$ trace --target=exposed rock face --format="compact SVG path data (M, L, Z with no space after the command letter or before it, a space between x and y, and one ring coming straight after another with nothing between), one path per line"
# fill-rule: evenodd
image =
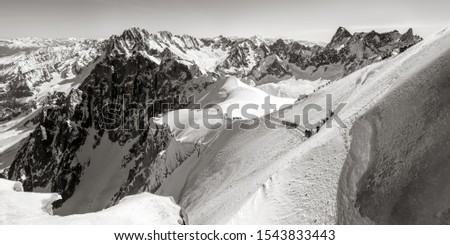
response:
M36 190L61 193L62 199L55 203L56 208L62 208L81 186L87 186L91 180L84 180L83 176L94 171L95 165L94 155L106 154L100 149L121 149L125 151L120 157L118 166L105 166L125 172L100 203L93 207L81 207L77 212L95 211L116 203L127 195L145 191L154 192L166 177L172 173L185 159L201 148L197 144L177 142L167 125L155 123L151 118L171 110L186 108L191 101L191 96L202 91L213 82L212 78L221 75L234 75L251 78L259 82L265 79L281 80L298 73L302 76L333 79L339 78L369 64L396 54L421 40L409 31L402 35L396 31L382 34L374 32L352 34L340 27L328 46L308 46L296 41L288 42L281 39L271 44L257 39L246 39L234 40L222 37L210 39L198 39L186 35L179 36L166 32L151 34L139 28L132 28L117 36L113 36L104 42L100 56L92 60L76 59L76 62L60 63L28 73L19 72L16 78L24 82L29 74L37 74L42 81L34 83L47 83L56 69L65 77L71 77L81 73L86 62L94 65L79 87L71 90L69 95L58 91L42 102L43 109L36 119L38 126L18 153L8 172L8 179L21 180L26 191ZM16 97L27 91L21 82L9 80ZM0 69L13 69L8 65L3 65ZM41 51L44 58L47 51ZM164 107L170 103L170 108Z
M15 56L5 60L4 62L11 62L2 64L0 68L0 82L5 84L4 88L8 95L13 96L17 98L29 96L33 95L34 88L43 83L48 82L58 76L64 78L75 75L80 72L82 68L94 60L102 50L102 42L95 40L74 40L62 46L57 46L43 47L29 53L22 52Z
M265 70L266 63L264 59L269 56L275 55L281 62L285 66L294 65L299 72L295 74L297 78L310 79L316 79L321 78L334 80L341 78L365 66L397 54L403 51L422 40L420 37L414 35L411 29L402 35L398 31L394 31L385 33L378 33L374 31L366 33L358 33L352 34L343 27L339 27L329 43L325 47L316 45L308 46L296 41L289 42L282 39L279 39L269 45L262 40L253 38L249 39L229 40L224 40L224 38L216 39L207 43L211 45L213 43L218 47L231 47L227 58L217 66L216 72L220 74L244 77L250 76L258 82L266 76L255 76L254 72L258 70ZM274 80L280 80L285 77L286 73L283 69L275 69L270 74Z
M274 52L282 59L287 59L289 63L294 64L309 78L314 78L337 79L347 75L363 67L372 63L389 57L405 50L423 39L413 34L411 29L403 35L396 31L384 33L378 33L374 31L367 33L358 33L352 34L342 27L339 27L329 44L324 47L317 46L309 47L304 46L296 42L289 44L285 44L281 39L274 43L270 48Z
M196 144L190 143L181 143L176 140L172 134L170 128L166 125L159 125L153 123L139 138L138 142L131 147L130 154L124 158L124 164L133 164L129 162L135 161L129 173L127 179L122 185L119 191L115 194L111 204L116 204L125 196L142 192L149 192L154 193L162 183L165 178L169 175L188 157L197 150Z
M253 68L250 73L255 80L258 81L262 80L263 78L267 78L273 80L287 78L293 75L290 69L277 55L273 54L268 56L260 61L258 65Z
M7 179L8 177L8 169L4 169L0 171L0 179Z
M94 151L97 146L106 140L124 147L130 144L129 153L124 156L123 166L131 169L128 179L114 200L114 203L124 196L144 189L144 185L149 186L147 190L154 190L167 175L181 163L170 158L158 159L159 153L167 148L173 138L167 126L148 123L151 117L164 112L163 104L170 103L173 110L186 107L190 95L195 92L190 83L198 73L193 73L189 67L172 59L167 59L158 64L138 52L129 56L127 52L120 54L111 50L128 50L117 46L118 42L114 39L106 50L111 51L103 61L97 65L79 88L72 90L67 97L62 93L56 93L50 97L39 117L39 125L19 152L10 169L9 179L21 179L24 173L23 183L26 191L32 191L37 188L43 188L48 191L60 193L63 199L54 203L55 207L59 207L72 196L84 173L89 170L91 160L80 157L80 150L89 148ZM150 174L156 180L150 183L146 181L140 182L141 179L147 180ZM88 137L95 139L94 145L89 145ZM200 83L196 89L200 90L206 87ZM194 147L190 147L185 153L193 152ZM182 161L185 156L180 156L177 160ZM143 45L138 42L133 47ZM126 33L120 39L127 38ZM144 105L151 105L145 109ZM170 161L169 166L164 165Z
M413 45L418 38L418 37L413 34L413 32L412 28L409 28L407 32L401 36L400 41L408 45Z
M352 36L352 34L344 28L340 26L332 38L330 43L325 47L333 49L338 49L348 41Z
M250 70L255 66L257 61L260 57L256 51L257 46L249 40L243 40L233 44L228 56L216 69L218 73L234 75L239 76L243 76L247 75Z
M271 51L282 59L286 59L288 56L289 45L285 43L282 39L278 39L277 41L270 46Z
M38 106L40 93L44 93L43 85L52 81L56 81L74 78L82 73L90 64L94 62L103 49L104 43L98 40L82 39L68 39L51 41L38 39L36 40L30 40L26 43L20 45L27 45L24 47L15 47L17 40L7 42L0 42L0 45L4 45L7 47L16 48L17 52L10 56L3 58L0 62L0 121L7 121Z
M76 185L78 180L74 177L81 174L83 167L79 164L71 166L71 161L77 148L73 146L82 144L86 137L87 132L80 127L74 128L65 121L69 118L76 116L73 109L74 103L80 99L81 91L73 90L67 99L63 93L54 93L47 102L42 112L39 116L39 126L30 136L28 141L17 154L16 158L11 166L8 174L10 179L21 180L26 191L31 191L36 187L45 187L50 186L51 191L57 192L62 194L63 198L67 198Z
M159 65L163 60L172 59L189 67L193 73L198 73L217 77L221 75L232 75L244 78L248 76L254 76L253 71L261 69L267 56L276 55L285 66L294 66L297 72L292 73L298 78L307 79L338 79L364 66L399 53L421 40L410 28L403 36L397 31L382 33L373 32L352 34L340 26L327 46L307 45L303 42L279 39L273 42L257 37L253 37L249 39L232 39L223 37L199 39L187 35L179 36L166 31L151 34L144 29L134 28L126 30L120 35L114 35L107 41L90 40L40 41L29 41L28 45L17 50L25 50L21 55L2 60L0 64L0 101L1 120L5 121L30 109L40 105L31 105L23 102L17 103L16 99L35 97L42 85L60 79L70 79L81 75L84 69L97 60L106 47L106 53L108 57L130 57L138 53ZM286 74L283 70L278 71L274 70L271 75L276 81L284 78ZM9 49L14 47L14 41L0 41L0 44Z

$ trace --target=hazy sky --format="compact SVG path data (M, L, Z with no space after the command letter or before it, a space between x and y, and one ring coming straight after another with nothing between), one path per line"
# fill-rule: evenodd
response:
M369 30L386 31L396 29L403 32L410 26L419 34L425 37L450 24L450 0L316 0L312 1L298 0L142 0L0 0L0 38L35 37L108 37L113 34L120 34L124 29L134 26L145 28L150 32L165 30L178 34L188 34L198 37L211 37L216 35L249 37L256 34L266 37L283 37L306 40L329 41L338 27L343 26L352 32Z

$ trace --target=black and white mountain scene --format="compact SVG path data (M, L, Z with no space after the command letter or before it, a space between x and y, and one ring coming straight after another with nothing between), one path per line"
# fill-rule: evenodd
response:
M450 30L446 2L393 1L325 1L319 4L302 1L102 1L6 1L0 4L0 224L120 224L174 225L239 224L300 225L368 224L373 225L450 224L450 126Z

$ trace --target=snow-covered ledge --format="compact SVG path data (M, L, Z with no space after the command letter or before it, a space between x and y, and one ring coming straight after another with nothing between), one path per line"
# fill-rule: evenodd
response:
M53 193L40 193L24 192L21 183L2 179L0 179L0 224L57 224L80 225L100 224L103 225L119 225L134 224L139 225L143 224L148 225L176 225L186 223L180 208L171 197L164 197L155 195L148 193L143 193L126 197L117 205L98 212L65 216L56 216L52 215L52 203L56 200L60 199L60 195Z

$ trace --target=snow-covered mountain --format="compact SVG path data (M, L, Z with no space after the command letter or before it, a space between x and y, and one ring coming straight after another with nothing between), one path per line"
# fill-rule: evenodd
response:
M18 38L16 39L12 39L8 40L4 39L0 39L0 58L3 57L8 56L22 52L29 53L36 50L40 48L56 47L65 46L70 46L77 42L87 39L72 38L62 39L56 39L34 38Z
M311 43L286 39L266 39L256 36L248 39L219 37L198 39L187 35L174 35L165 31L153 34L139 28L132 28L104 40L78 39L37 39L33 38L6 40L0 42L4 50L13 50L0 59L0 131L5 133L1 144L4 149L0 151L0 164L9 165L26 137L34 129L36 120L32 121L32 115L38 115L48 95L57 92L69 93L71 89L76 88L87 78L96 65L106 57L113 59L129 58L137 53L158 64L168 59L174 60L189 67L191 73L200 78L185 85L185 95L192 96L194 91L201 90L222 76L232 75L236 76L246 83L265 87L270 94L275 95L287 94L291 97L296 95L302 96L316 90L330 79L335 79L373 62L378 61L383 57L394 55L420 40L409 31L402 36L395 31L393 38L382 38L377 47L383 47L383 51L371 51L372 56L364 55L357 59L355 54L336 57L335 45L345 29L340 27L329 45L318 45ZM293 79L308 84L305 91L294 91L284 85L293 83L288 82L278 83L280 81ZM21 127L13 127L15 122L22 121ZM350 46L350 39L339 45ZM365 43L363 38L360 42Z
M62 198L53 202L54 212L59 215L81 214L115 207L127 196L147 192L173 197L187 212L192 224L242 223L306 223L363 222L359 219L346 220L336 209L336 196L341 187L337 182L351 148L350 130L357 119L388 94L395 81L407 81L408 77L399 73L415 67L403 63L416 61L423 53L431 61L438 58L427 52L447 41L447 32L423 44L412 46L422 40L409 31L403 35L395 31L387 33L351 33L340 27L328 45L310 45L297 41L279 39L273 42L257 37L237 39L223 37L200 39L186 35L180 36L165 32L151 34L141 28L132 28L104 40L68 40L76 43L65 46L44 47L1 58L13 62L1 66L6 98L23 103L38 100L32 112L8 122L0 134L9 137L0 155L10 149L8 158L0 158L3 177L21 182L25 191L58 193ZM305 125L292 130L294 112L302 116L302 108L309 102L320 104L327 93L332 94L334 102L346 102L351 106L341 112L348 128L335 127L323 130L309 138L304 131ZM177 128L174 117L182 122L201 122L206 114L226 111L234 105L246 106L250 104L259 106L248 115L235 111L215 120L212 128ZM254 122L269 122L276 127L272 130L261 124L249 131L239 127ZM277 106L268 112L261 107L267 97ZM310 115L311 119L323 120L325 112ZM21 136L18 140L12 139L16 134ZM42 91L52 93L44 97ZM424 62L417 67L428 67ZM25 73L22 67L31 67Z
M53 215L52 204L55 200L61 199L59 195L55 193L31 193L23 192L23 188L20 182L17 182L0 179L0 197L2 201L0 204L0 224L4 225L19 224L62 225L60 224L73 225L105 225L109 224L114 225L122 225L126 224L141 225L171 225L186 224L187 222L180 207L175 204L171 198L158 196L147 193L126 197L116 206L94 213L80 215L60 216Z
M8 41L0 41L0 48L7 48L17 51L10 55L0 57L0 121L5 122L22 114L28 114L33 109L39 108L43 98L56 91L65 92L67 93L72 87L76 87L89 72L96 60L101 55L104 43L98 40L82 39L66 39L58 40L36 39L20 39Z
M323 127L311 137L307 137L302 129L289 129L284 126L269 130L264 124L252 130L243 130L238 127L221 133L200 155L192 155L163 182L156 194L174 196L180 205L185 208L192 224L387 224L448 224L450 220L448 214L450 203L444 192L448 189L447 167L448 154L446 148L449 130L446 123L450 116L450 107L447 90L449 80L450 44L450 29L446 29L397 56L369 66L328 85L292 106L273 114L272 122L285 121L302 125L302 121L293 120L295 115L305 116L302 109L313 103L326 108L326 94L333 94L333 111L341 103L347 103L338 114L344 125L337 124L335 120L330 127ZM326 117L327 111L309 112L310 122L317 122Z
M203 88L208 81L200 79L194 80L198 70L194 70L172 58L164 60L158 64L141 52L127 53L108 52L117 48L117 41L108 43L106 56L98 63L78 89L74 89L66 96L56 92L44 106L39 116L39 125L19 152L22 160L17 159L12 163L9 173L10 178L14 179L21 175L24 170L28 180L23 181L25 190L29 191L37 189L61 193L62 199L56 207L73 195L76 188L81 191L84 185L88 190L81 195L88 195L91 191L94 197L103 192L104 198L96 198L88 205L79 206L75 198L71 199L64 208L70 210L66 212L76 213L100 210L108 206L124 181L126 181L130 171L135 174L133 167L139 167L142 161L160 160L160 163L149 164L151 168L162 168L160 173L154 173L156 179L167 173L171 158L163 159L156 159L171 141L171 133L164 125L144 124L148 119L164 112L163 104L170 103L175 110L188 102L188 95L198 89ZM103 111L104 106L110 103L129 103L130 108L126 108L113 123L104 120L118 115L111 111ZM111 181L115 178L116 190L113 184L106 188L102 183ZM143 108L139 111L133 111L140 106L152 103L152 108ZM118 128L123 121L130 129ZM125 40L128 33L124 33L118 40ZM187 147L187 153L194 151L193 146ZM92 188L92 184L98 181L98 188ZM105 161L105 154L110 155L110 159ZM130 194L135 190L131 189L125 192ZM86 175L91 176L84 182ZM106 167L109 171L103 172Z
M322 46L293 40L279 39L275 42L255 36L249 39L220 37L209 39L200 39L187 35L178 36L166 31L150 34L145 29L133 28L126 30L120 35L115 35L107 40L73 39L28 39L0 40L0 48L10 50L0 57L0 89L1 109L0 120L7 121L39 106L41 98L55 91L67 92L81 82L104 54L111 57L116 55L128 57L137 52L158 64L168 58L175 58L177 62L187 65L195 74L196 69L202 74L216 77L230 75L249 79L258 84L262 84L268 81L279 81L293 75L298 79L318 80L323 79L335 80L376 61L395 55L421 40L410 31L402 35L396 31L380 34L375 32L351 34L341 26L328 45ZM78 78L77 82L71 81Z

